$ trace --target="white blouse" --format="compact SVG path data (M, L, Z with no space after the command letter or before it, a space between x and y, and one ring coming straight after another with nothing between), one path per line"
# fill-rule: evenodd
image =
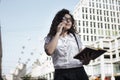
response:
M74 36L72 35L74 34L69 33L71 34L66 35L68 36L62 37L59 38L57 46L53 54L52 55L53 62L55 70L56 69L64 69L68 68L81 67L82 66L82 62L80 60L76 59L74 59L74 56L79 53L79 51L77 43ZM48 36L45 41L45 44L49 43L50 39ZM77 39L79 39L78 43L79 41L79 48L82 48L82 44L81 43L80 38ZM79 37L78 34L77 37Z

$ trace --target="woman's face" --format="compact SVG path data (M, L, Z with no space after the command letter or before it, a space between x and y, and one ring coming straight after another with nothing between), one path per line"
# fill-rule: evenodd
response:
M66 15L62 18L62 23L63 21L65 25L64 28L65 30L69 30L72 26L72 19L70 15L68 14L64 14Z

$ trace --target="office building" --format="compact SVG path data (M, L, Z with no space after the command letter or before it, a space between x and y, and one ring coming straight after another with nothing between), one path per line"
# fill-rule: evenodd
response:
M107 39L102 39L91 44L90 46L94 47L98 46L103 49L107 50L107 52L96 59L91 61L91 63L90 63L88 67L87 65L87 72L89 76L94 77L98 77L102 79L103 80L106 78L108 78L110 80L118 80L115 78L119 78L120 80L120 36L116 36L118 37Z
M73 15L75 19L76 24L76 28L81 38L82 43L86 46L89 45L94 46L94 47L99 45L101 48L109 50L111 52L108 52L103 55L97 59L92 61L89 66L86 67L87 71L89 76L95 76L99 77L103 80L106 78L112 79L113 80L118 76L120 76L117 74L120 74L120 64L119 66L120 59L119 54L120 56L120 50L118 45L120 44L119 37L116 37L120 35L120 0L80 0L76 6L75 7L73 13ZM90 45L93 43L95 45ZM118 43L117 41L118 39ZM113 48L114 46L114 50Z
M82 42L86 45L90 43L100 39L103 38L112 37L116 36L120 34L120 0L80 0L76 6L73 12L74 17L76 21L77 31L79 32Z

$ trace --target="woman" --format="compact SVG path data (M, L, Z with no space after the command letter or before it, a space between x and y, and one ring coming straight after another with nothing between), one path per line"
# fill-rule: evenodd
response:
M74 19L72 15L70 14L69 10L65 9L63 9L59 11L55 16L52 22L50 30L46 38L44 47L47 54L48 55L52 56L53 60L53 62L55 70L54 80L88 80L88 77L83 67L83 64L87 65L90 61L90 58L86 56L84 56L85 60L83 61L82 61L72 58L81 50L82 46L79 36L76 32L74 24Z

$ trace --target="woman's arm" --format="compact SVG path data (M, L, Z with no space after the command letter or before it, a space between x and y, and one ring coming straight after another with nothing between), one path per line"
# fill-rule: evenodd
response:
M43 47L45 47L45 51L48 55L52 55L56 48L58 42L59 36L58 32L54 37L55 38L51 38L53 39L48 43L44 45L46 46Z
M63 28L65 24L62 22L58 25L57 32L50 42L46 44L45 44L44 48L45 46L45 51L48 55L52 55L55 50L57 46L58 40L62 32Z

